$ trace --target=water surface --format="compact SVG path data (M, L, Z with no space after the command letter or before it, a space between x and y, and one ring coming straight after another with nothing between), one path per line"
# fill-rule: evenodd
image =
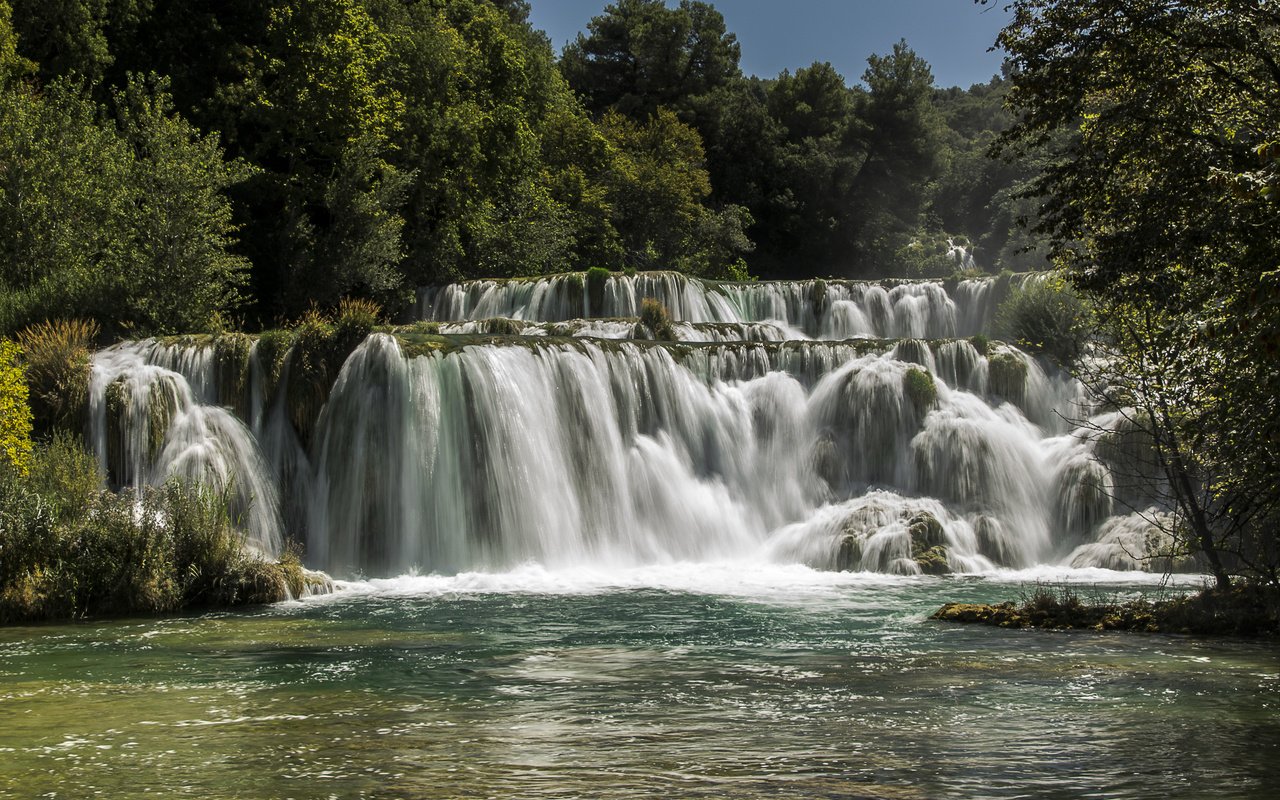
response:
M939 579L821 573L801 568L690 565L606 573L548 572L530 567L509 574L410 578L348 585L339 595L237 613L0 629L0 796L27 797L375 798L644 797L1267 797L1280 780L1280 651L1272 644L1159 635L1001 630L930 623L925 617L944 600L1017 599L1036 574ZM1053 576L1079 582L1083 593L1159 593L1154 579L1079 570Z

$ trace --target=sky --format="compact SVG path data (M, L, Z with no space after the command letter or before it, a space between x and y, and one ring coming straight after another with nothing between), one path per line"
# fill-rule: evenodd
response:
M852 84L860 81L870 54L887 54L901 38L931 65L937 86L967 86L986 82L1000 70L1001 54L986 52L1010 15L1004 13L1002 0L979 6L971 0L712 0L712 4L723 14L729 32L735 33L741 46L743 72L765 78L776 77L784 68L793 71L819 61L828 61ZM587 26L590 18L599 14L611 0L531 0L531 24L547 33L557 52Z

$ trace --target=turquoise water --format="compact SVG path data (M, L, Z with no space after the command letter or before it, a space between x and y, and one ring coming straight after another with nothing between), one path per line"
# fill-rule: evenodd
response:
M980 797L1274 797L1280 786L1280 648L1270 644L1156 635L1001 630L930 623L925 617L945 600L1016 599L1036 576L918 578L820 573L797 568L687 566L607 574L542 572L403 579L348 585L338 595L237 613L0 629L0 796L268 798L750 797L897 798ZM1114 574L1067 573L1057 576L1087 583L1106 578L1105 594L1163 591Z

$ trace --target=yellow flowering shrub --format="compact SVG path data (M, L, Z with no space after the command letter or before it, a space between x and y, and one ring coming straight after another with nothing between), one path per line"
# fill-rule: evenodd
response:
M0 459L8 462L23 476L29 473L32 455L32 414L28 400L28 391L24 370L18 361L19 347L7 338L0 341Z

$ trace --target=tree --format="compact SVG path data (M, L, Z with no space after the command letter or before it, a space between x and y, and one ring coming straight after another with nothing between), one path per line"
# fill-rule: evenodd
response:
M655 269L680 269L709 277L737 277L735 260L751 248L742 230L751 222L741 209L733 206L717 214L701 204L710 192L710 181L703 165L702 143L696 131L680 122L670 110L661 109L642 127L616 112L606 113L599 126L612 148L610 170L606 185L628 266Z
M224 190L247 174L243 165L225 162L215 138L201 135L173 113L161 81L136 81L117 97L118 118L112 120L78 88L58 81L39 93L23 85L0 91L0 284L0 330L13 331L47 318L91 316L117 332L126 327L142 333L201 329L215 312L226 313L236 306L247 263L229 252L235 231Z
M851 181L847 263L864 270L887 267L887 256L900 250L918 229L935 179L942 168L941 121L932 103L933 77L929 65L902 41L887 56L871 55L863 80L869 89L859 96L856 108L857 122L846 135L862 159Z
M1004 152L1016 156L1036 147L1050 147L1052 161L1033 189L1043 197L1040 229L1050 238L1052 254L1076 286L1094 297L1113 357L1106 377L1123 389L1107 395L1145 412L1189 542L1205 556L1221 585L1236 570L1277 581L1276 523L1280 520L1280 407L1280 271L1280 214L1276 214L1277 177L1276 148L1280 117L1280 8L1248 0L1214 0L1193 4L1163 0L1019 0L999 42L1010 54L1017 124L1001 138Z
M687 110L689 100L706 94L741 76L739 66L740 48L734 35L726 31L723 16L709 4L698 0L682 0L678 8L668 8L664 0L616 0L588 23L588 32L566 47L559 65L570 86L582 97L585 108L597 115L610 109L641 122L663 107L678 111Z

